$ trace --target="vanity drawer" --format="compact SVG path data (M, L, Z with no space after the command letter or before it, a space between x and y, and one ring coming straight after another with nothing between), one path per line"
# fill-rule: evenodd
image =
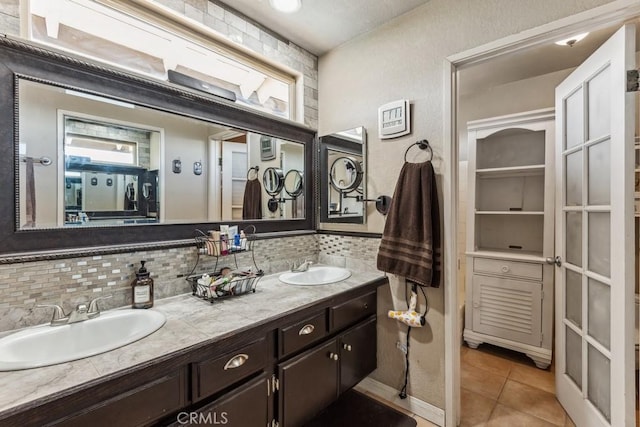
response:
M240 380L250 375L263 369L267 363L268 351L267 341L264 338L219 357L199 362L193 363L193 390L194 400L198 400L211 395Z
M474 272L485 273L504 276L511 276L538 280L542 280L543 274L543 264L495 259L479 258L474 258Z
M331 331L339 330L351 325L362 319L376 313L377 292L370 293L335 306L331 307L330 312Z
M327 335L326 320L326 312L324 311L314 316L308 318L286 327L279 329L279 339L280 357L296 351L322 338Z

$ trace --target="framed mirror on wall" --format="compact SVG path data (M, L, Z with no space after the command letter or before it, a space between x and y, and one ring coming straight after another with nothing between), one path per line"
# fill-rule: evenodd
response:
M228 101L163 82L138 77L72 58L12 39L0 39L0 94L0 165L0 197L15 203L3 203L0 209L0 239L7 243L0 250L0 256L5 253L189 239L195 228L210 229L217 223L234 224L249 221L262 232L314 229L311 191L307 187L295 200L279 196L275 215L262 201L272 197L265 191L263 170L279 167L283 177L290 171L298 171L301 183L311 181L311 160L314 131L296 123L263 115ZM250 216L243 212L252 199L255 208ZM109 230L95 233L96 228Z
M364 224L366 220L366 203L362 202L366 198L366 132L363 126L327 135L320 137L320 176L321 180L320 209L320 222L335 223L351 223Z

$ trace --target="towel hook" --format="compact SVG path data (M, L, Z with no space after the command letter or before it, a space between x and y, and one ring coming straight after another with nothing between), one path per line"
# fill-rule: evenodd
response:
M407 162L407 155L409 151L412 147L417 146L422 150L426 150L429 152L430 156L428 160L431 161L433 158L433 151L428 141L429 140L424 139L418 141L413 144L412 144L406 149L404 157L404 161Z

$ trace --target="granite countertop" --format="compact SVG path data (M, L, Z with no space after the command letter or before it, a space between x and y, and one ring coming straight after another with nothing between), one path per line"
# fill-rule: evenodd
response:
M39 400L48 401L64 393L80 389L86 384L110 375L159 358L163 358L192 346L229 335L276 318L290 311L310 305L381 278L381 272L353 272L351 277L338 283L315 286L292 286L278 281L279 273L265 276L258 282L255 293L218 301L212 304L189 294L185 294L156 301L152 309L165 313L167 320L164 326L152 334L136 342L105 353L74 361L46 367L0 373L0 417L7 411L14 412L20 406Z

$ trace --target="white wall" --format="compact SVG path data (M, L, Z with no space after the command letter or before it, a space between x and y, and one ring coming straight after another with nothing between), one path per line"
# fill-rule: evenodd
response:
M610 2L606 0L538 0L432 0L423 6L324 55L319 61L319 135L361 125L369 130L368 147L368 197L374 198L382 194L392 195L406 147L419 139L427 138L434 149L434 164L438 177L441 203L443 202L441 181L448 165L442 163L444 131L443 80L444 72L443 61L447 56ZM428 326L412 332L409 394L440 408L444 407L444 293L442 288L427 291L431 310L427 316ZM372 378L398 389L402 385L403 355L396 348L396 340L404 341L405 327L381 315L379 324L378 367ZM405 137L383 142L377 137L377 107L384 103L403 98L411 100L413 133ZM380 313L391 307L404 307L404 287L392 276L390 289L380 289ZM321 225L325 228L382 232L385 219L370 207L366 226ZM419 154L409 157L418 159Z

